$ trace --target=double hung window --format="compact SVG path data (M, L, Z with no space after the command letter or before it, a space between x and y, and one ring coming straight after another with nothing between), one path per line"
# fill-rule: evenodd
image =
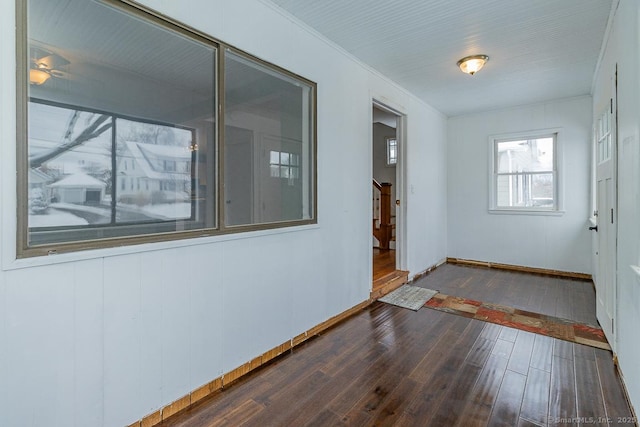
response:
M557 171L557 133L553 134L510 137L492 140L493 156L492 195L492 209L499 210L553 211L558 210Z

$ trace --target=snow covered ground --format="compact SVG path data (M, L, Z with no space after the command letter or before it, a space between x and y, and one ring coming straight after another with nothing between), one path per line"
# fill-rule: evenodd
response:
M28 222L29 227L52 227L59 226L82 225L86 225L89 223L84 219L69 213L50 208L45 215L29 215Z
M169 220L191 218L191 203L164 203L162 204L151 204L140 207L134 205L124 204L118 204L119 207L125 207L132 210L147 214L155 218Z
M54 208L67 209L91 213L97 215L104 216L108 221L109 215L109 210L99 206L88 206L59 203L55 203L50 206L46 213L37 215L29 214L29 227L54 227L84 225L89 225L88 221L71 213L56 209ZM191 203L165 203L167 204L148 205L141 207L133 205L128 205L118 204L119 208L147 215L147 219L169 220L186 219L191 217Z

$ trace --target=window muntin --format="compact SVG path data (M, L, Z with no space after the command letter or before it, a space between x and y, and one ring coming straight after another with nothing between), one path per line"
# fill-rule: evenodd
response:
M197 180L195 164L199 161L197 153L193 148L195 131L191 129L125 119L113 114L92 112L73 107L43 103L33 99L29 104L29 142L28 209L29 241L30 245L93 239L108 235L112 237L131 234L131 227L118 230L121 225L147 225L138 229L145 233L175 231L177 226L183 229L201 226L196 215L200 204L194 184Z
M298 154L279 151L270 151L270 170L272 178L284 178L290 181L289 185L294 185L294 181L300 178L300 155Z
M495 140L493 144L494 157L493 186L494 198L493 209L502 210L557 210L557 173L556 134Z
M314 217L313 196L314 192L313 143L313 89L312 85L294 76L270 68L241 54L228 49L225 53L225 153L224 172L225 226L266 224L293 221L308 220Z
M397 138L386 138L386 162L387 166L393 166L397 164L398 151Z
M315 222L315 84L229 48L220 50L220 43L132 6L114 1L52 0L18 0L26 12L20 61L25 71L19 79L23 93L18 99L18 118L24 131L18 142L18 257L134 243L182 238L228 232L271 228ZM271 151L282 153L278 164L280 177L272 177ZM224 81L227 102L222 106L216 92ZM218 115L227 116L223 133L218 126ZM238 195L241 203L236 205L225 198ZM252 172L246 176L234 171L235 167ZM235 62L239 75L228 73ZM222 51L226 51L226 61L217 61ZM258 182L269 176L271 186ZM221 69L229 74L221 80Z

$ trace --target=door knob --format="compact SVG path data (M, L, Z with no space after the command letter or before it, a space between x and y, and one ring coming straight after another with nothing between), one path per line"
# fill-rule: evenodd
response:
M588 229L591 231L592 230L597 232L598 231L598 227L597 225L595 226L590 226Z

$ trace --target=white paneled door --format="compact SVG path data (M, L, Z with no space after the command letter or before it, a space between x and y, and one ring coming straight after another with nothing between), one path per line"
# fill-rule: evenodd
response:
M596 199L597 221L597 267L594 279L596 287L596 315L599 322L614 351L615 351L615 320L616 298L616 230L617 214L616 193L617 189L616 176L616 106L615 97L611 96L595 121L596 151ZM612 91L615 95L615 83Z

